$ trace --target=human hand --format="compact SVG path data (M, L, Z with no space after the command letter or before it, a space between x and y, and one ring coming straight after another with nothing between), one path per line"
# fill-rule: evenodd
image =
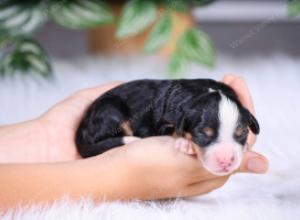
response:
M209 192L222 186L227 180L229 176L215 176L207 172L196 158L181 153L173 147L176 140L171 137L161 137L156 137L146 138L129 144L123 147L115 148L100 155L82 160L76 160L71 162L59 163L42 163L20 164L12 163L0 164L0 210L5 209L9 209L23 205L35 204L38 202L52 202L64 196L67 196L72 199L78 199L82 197L90 197L96 201L132 200L133 199L145 200L154 199L161 199L199 195ZM239 172L249 172L248 165L256 156L251 159L251 155L247 152Z
M122 147L113 149L97 157L106 157L110 158L110 162L115 165L112 167L119 167L116 172L121 172L116 175L122 178L118 180L119 187L115 187L114 195L118 197L113 199L140 199L144 200L194 196L204 194L214 190L224 185L230 176L216 176L208 172L197 158L182 153L174 148L176 139L166 136L152 137L139 140ZM267 167L267 163L262 164L264 169L257 169L257 160L264 159L262 155L251 152L247 152L241 165L238 172L262 173L266 171ZM117 158L116 162L113 162L113 158ZM111 175L114 176L113 172Z
M57 104L40 117L34 121L39 124L40 131L40 135L44 137L44 143L46 150L44 150L48 154L44 156L46 162L69 161L79 159L80 157L77 152L77 149L74 142L76 130L86 110L91 103L102 94L116 86L120 84L120 82L116 82L102 85L92 88L80 90L70 97Z

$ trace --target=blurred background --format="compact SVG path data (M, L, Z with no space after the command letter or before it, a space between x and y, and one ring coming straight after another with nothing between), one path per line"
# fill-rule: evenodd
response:
M17 48L16 59L1 56L0 60L7 70L16 69L14 73L0 78L0 85L1 89L0 100L1 105L0 123L13 123L33 118L41 114L54 104L78 90L112 81L119 80L127 81L144 78L213 78L219 80L225 73L234 73L244 76L247 80L255 98L263 92L268 97L271 91L261 91L258 85L272 79L282 83L286 80L291 80L298 87L300 72L299 64L300 56L300 15L300 0L220 0L216 1L204 0L199 0L201 6L192 5L183 0L166 1L163 7L157 5L157 14L151 13L151 1L128 1L116 0L107 2L107 6L98 8L99 5L88 5L89 1L78 0L65 3L58 0L53 0L48 8L42 8L42 20L31 36L39 45L34 41L26 42L20 45L14 42L6 44ZM8 9L16 3L5 5L12 0L0 2L4 7L0 11L0 38L6 32L12 36L6 38L10 40L28 30L27 24L38 4L32 4L21 12L17 10L13 15ZM102 12L103 16L98 12L92 17L82 11L89 9L93 13L95 8ZM74 3L79 4L82 8L69 12L69 4ZM90 22L91 18L102 19L101 26ZM51 78L40 77L35 70L39 70L46 77L53 69ZM126 4L131 4L132 11L125 16ZM11 47L1 47L0 55L8 51ZM192 60L191 65L184 65L182 60ZM150 53L144 53L146 43L150 49ZM181 9L181 3L189 5L185 9ZM153 29L157 29L155 37L151 37ZM168 66L174 71L180 74L169 73ZM5 23L5 16L14 21ZM112 21L112 16L116 16L117 23ZM23 11L28 13L28 17L22 15ZM49 59L45 59L44 53L48 54ZM30 63L35 69L27 68ZM281 87L274 82L271 86ZM49 18L47 22L43 22L45 17ZM20 1L20 5L29 3ZM155 19L156 25L151 25ZM157 28L156 24L163 23ZM22 56L22 53L31 57ZM21 23L22 19L27 23ZM144 25L145 29L139 28Z
M193 9L194 18L197 26L208 33L212 39L218 53L227 54L234 56L244 56L261 54L262 55L269 55L273 53L282 53L294 56L300 56L300 18L288 18L287 1L283 0L219 0L207 6ZM85 31L72 31L58 26L52 23L48 23L45 28L38 32L36 37L45 47L50 54L56 57L69 58L84 55L89 52L88 33Z

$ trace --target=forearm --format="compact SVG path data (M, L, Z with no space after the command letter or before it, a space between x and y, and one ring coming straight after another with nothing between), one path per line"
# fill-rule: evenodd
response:
M20 204L30 204L44 202L51 202L64 196L68 196L72 199L77 199L84 196L90 196L95 200L110 200L122 198L126 198L126 191L121 186L125 179L126 168L119 166L115 163L113 158L109 156L101 157L64 163L40 164L22 164L0 165L0 209L5 209L16 206Z
M47 150L43 142L44 142L43 132L39 132L43 129L42 128L37 121L30 121L26 122L13 125L0 126L0 163L22 163L41 162L45 161L45 157L47 156Z

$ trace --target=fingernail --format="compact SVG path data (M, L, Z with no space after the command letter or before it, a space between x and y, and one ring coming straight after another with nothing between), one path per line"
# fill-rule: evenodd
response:
M250 172L257 173L265 173L267 170L267 165L265 161L261 159L257 158L251 158L248 162L247 167Z

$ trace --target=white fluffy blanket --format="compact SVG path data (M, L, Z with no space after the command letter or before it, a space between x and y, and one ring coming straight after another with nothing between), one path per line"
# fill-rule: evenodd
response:
M208 77L219 79L226 73L237 73L243 75L248 82L253 96L262 132L258 139L255 149L268 157L270 161L270 171L265 175L238 174L232 177L224 187L207 195L188 199L163 202L133 202L123 203L119 202L95 204L88 200L74 203L67 200L61 200L51 206L36 206L9 212L2 216L3 219L97 219L154 219L158 220L165 219L177 220L182 219L258 219L274 220L279 219L300 219L300 116L300 59L276 54L269 57L234 58L223 56L219 57L216 69L212 71L193 66L186 77ZM0 124L17 122L35 117L43 112L52 105L80 88L87 87L113 80L130 80L140 78L165 78L164 61L157 58L112 57L114 58L82 58L77 60L67 61L56 60L54 63L56 79L51 83L37 78L16 76L15 78L0 80L0 101L1 105Z

